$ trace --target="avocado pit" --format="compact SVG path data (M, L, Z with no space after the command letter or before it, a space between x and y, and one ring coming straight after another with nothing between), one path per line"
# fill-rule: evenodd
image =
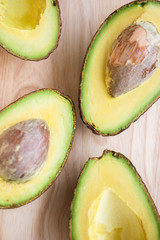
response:
M6 181L15 181L20 183L25 182L29 180L37 174L38 174L40 170L43 166L45 162L47 156L49 145L49 130L47 125L45 121L38 119L28 119L30 120L23 121L12 126L5 130L0 136L0 177Z
M111 79L109 86L109 91L111 96L114 97L119 96L132 90L140 85L145 81L150 78L159 65L160 57L160 49L159 47L160 35L154 25L149 22L138 22L138 23L131 25L124 30L118 37L114 43L111 50L107 66L109 70L109 75Z

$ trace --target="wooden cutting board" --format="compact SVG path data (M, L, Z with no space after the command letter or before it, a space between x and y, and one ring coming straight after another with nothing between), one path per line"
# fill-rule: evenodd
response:
M49 190L36 200L29 204L20 208L11 210L0 210L0 240L69 240L69 227L70 206L77 179L84 164L89 157L100 156L104 149L108 149L118 151L125 155L130 159L137 169L145 183L160 212L160 128L160 103L156 102L151 108L124 132L114 137L103 137L94 135L81 121L78 108L78 92L81 68L84 56L87 48L94 34L100 25L108 15L121 6L129 2L126 0L66 0L60 0L60 4L62 20L62 32L58 49L46 60L39 62L27 62L19 59L9 54L4 50L0 48L0 107L1 109L13 101L25 94L37 89L44 88L55 88L70 96L76 104L77 126L73 146L67 162L62 172L53 186Z

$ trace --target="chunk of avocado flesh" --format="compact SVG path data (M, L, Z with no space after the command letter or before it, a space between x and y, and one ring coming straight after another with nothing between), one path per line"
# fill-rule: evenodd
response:
M39 60L45 57L56 47L58 39L60 28L60 22L59 9L57 3L57 1L53 0L2 0L0 3L0 44L11 53L24 59Z
M95 133L103 135L114 135L120 132L126 128L142 114L160 95L160 68L158 68L152 76L148 80L138 87L131 91L118 97L111 97L108 92L108 87L110 80L108 73L107 64L108 58L113 44L122 31L132 24L140 21L145 22L147 21L152 23L160 34L160 3L153 1L147 1L143 2L134 2L121 8L108 18L102 25L95 36L90 46L84 62L82 73L80 89L80 102L81 112L83 120Z
M106 150L100 158L91 158L86 164L79 179L72 204L70 225L71 231L71 239L74 240L129 240L127 239L134 240L148 240L152 239L156 240L160 240L160 221L158 213L154 204L147 190L140 177L131 163L127 158L120 154Z
M90 227L89 228L89 235L90 239L101 239L102 237L107 240L119 240L123 239L138 240L144 240L146 239L144 230L142 225L140 221L137 217L127 205L127 204L123 202L120 198L113 193L111 189L106 189L97 200L94 201L88 212L89 222Z
M0 135L5 130L10 127L22 121L25 121L29 119L41 119L47 123L50 133L49 147L46 161L43 167L37 175L27 182L23 183L19 183L6 181L0 178L0 208L8 208L17 207L25 204L29 202L40 195L43 191L47 189L55 179L60 171L68 155L70 149L75 127L75 117L73 103L69 98L64 96L58 92L53 90L46 89L31 93L32 94L27 95L21 99L10 105L5 109L0 112Z

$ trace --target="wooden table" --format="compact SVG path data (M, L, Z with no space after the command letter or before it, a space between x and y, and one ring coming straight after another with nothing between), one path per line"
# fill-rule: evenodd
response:
M49 190L36 200L29 204L20 208L11 210L0 210L0 240L65 240L69 239L69 231L68 227L69 223L70 207L74 189L77 179L84 164L89 157L100 156L104 149L114 150L122 153L130 159L137 169L145 183L160 212L160 209L160 129L160 106L159 102L155 103L151 108L124 132L114 137L103 137L94 135L81 121L78 108L78 92L81 68L83 59L87 48L94 34L100 25L109 14L124 4L130 2L126 0L65 0L60 0L60 4L62 20L62 32L58 49L46 60L39 62L27 62L19 59L9 54L4 50L0 48L0 107L1 109L21 96L34 90L42 88L55 88L71 96L76 105L77 125L73 146L67 162L62 172L53 186Z

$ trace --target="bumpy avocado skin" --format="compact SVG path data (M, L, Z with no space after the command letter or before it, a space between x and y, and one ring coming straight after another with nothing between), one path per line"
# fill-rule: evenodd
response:
M157 101L160 97L160 91L159 89L159 93L154 96L153 97L152 101L140 112L129 122L124 126L122 128L120 125L119 129L115 129L115 130L111 132L109 131L103 131L98 128L94 122L95 121L88 121L86 117L84 112L84 108L82 104L82 95L84 80L84 74L85 70L88 60L89 56L91 52L94 48L93 45L100 34L102 29L103 29L112 18L113 17L124 9L134 6L132 5L144 8L143 7L148 4L152 4L152 2L160 8L160 4L159 1L155 0L151 1L146 1L140 0L142 1L134 1L130 3L123 6L116 10L105 19L103 23L102 23L92 39L90 44L87 49L82 66L81 74L80 78L79 95L79 107L80 115L81 119L88 129L90 129L94 134L104 136L114 136L122 132L128 128L131 124L138 120L140 116L141 116Z
M55 89L42 89L30 93L18 99L0 111L0 118L6 119L10 116L10 112L14 111L17 107L23 106L24 111L25 113L25 105L29 104L33 101L33 106L34 104L34 100L36 103L36 107L35 112L41 108L42 107L38 104L36 99L39 99L45 97L46 100L54 96L61 99L69 105L70 113L72 116L71 129L69 140L67 144L68 145L65 151L65 153L64 157L62 161L60 161L60 164L55 171L54 176L49 176L48 181L47 179L44 185L34 194L26 196L29 193L25 193L25 200L20 200L24 198L16 199L15 203L11 200L10 202L9 195L11 193L7 193L8 195L8 200L1 202L1 195L0 198L0 209L8 209L17 208L29 203L36 199L48 189L54 182L57 178L58 176L61 172L70 152L76 126L75 108L74 104L70 98L69 96L65 96L64 94L60 92ZM23 184L30 184L30 181L22 183L7 182L3 180L4 179L0 179L0 183L3 188L3 182L4 184L4 189L5 187L6 182L7 183L9 188L13 188L11 189L16 192L17 190L16 186L21 185L21 190L19 191L23 191ZM49 164L49 161L48 156L47 156L45 165L48 166L51 164L51 160ZM50 142L49 149L52 141L51 136L50 136ZM36 176L31 179L31 182L34 181L34 178L38 177ZM51 135L54 133L51 133L52 129L48 129L50 130L50 134ZM43 182L43 177L45 177L44 173L42 176L42 180ZM49 108L49 104L47 102L47 108ZM39 181L38 185L41 185L41 181ZM41 170L38 174L41 176ZM46 121L47 117L43 120ZM43 167L42 170L43 172Z
M74 195L71 206L70 221L70 239L73 240L81 240L78 237L75 227L76 223L75 219L76 219L77 212L77 208L80 204L79 199L79 197L82 193L84 187L83 182L86 182L86 179L89 172L96 163L96 161L101 162L105 156L111 156L114 160L115 161L119 162L128 168L128 170L132 176L135 180L135 181L139 186L141 188L140 191L142 191L145 196L146 201L150 204L147 204L152 212L152 216L154 220L154 226L156 229L155 234L157 235L153 236L153 239L158 240L160 239L160 216L157 209L155 204L152 199L145 184L138 173L136 169L130 160L122 154L117 152L112 151L105 149L101 157L93 157L88 159L83 168L78 179L76 187L74 193Z

